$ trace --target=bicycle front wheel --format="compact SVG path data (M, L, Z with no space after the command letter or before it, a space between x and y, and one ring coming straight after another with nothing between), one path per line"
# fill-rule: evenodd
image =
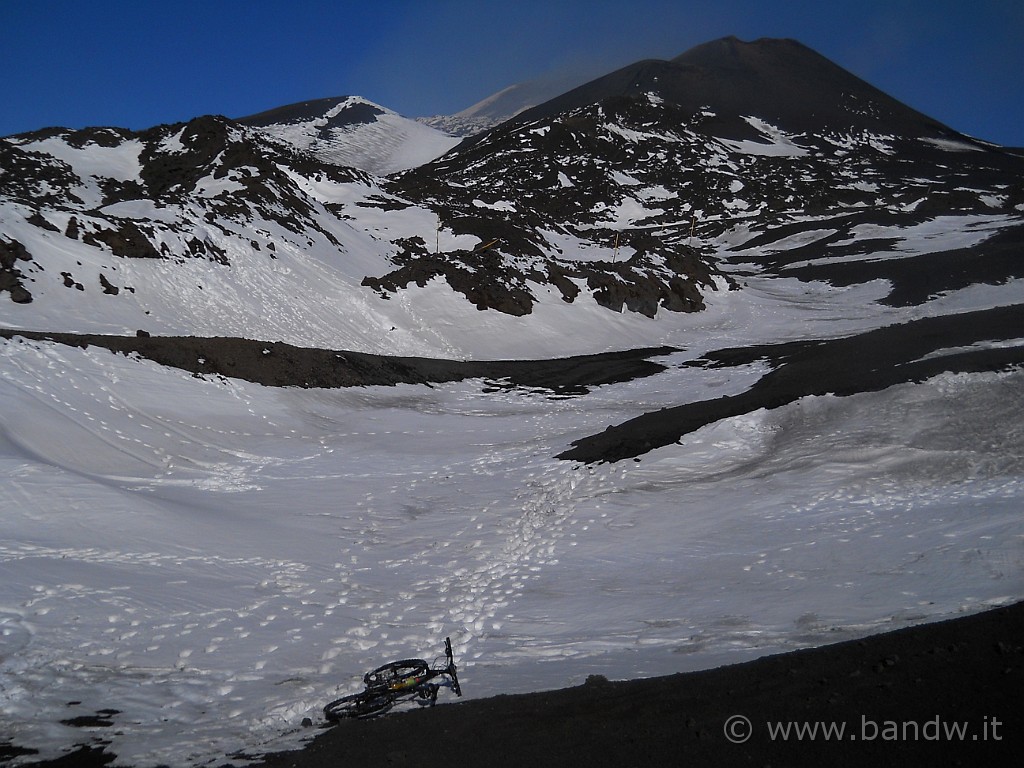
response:
M386 712L394 703L394 697L388 694L372 691L365 691L336 699L323 707L325 718L332 723L347 718L367 718Z

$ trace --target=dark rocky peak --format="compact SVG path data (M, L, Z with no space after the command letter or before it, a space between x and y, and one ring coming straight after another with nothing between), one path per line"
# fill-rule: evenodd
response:
M697 46L671 61L682 70L661 95L685 105L684 99L703 100L715 111L725 114L753 114L794 132L816 132L854 128L909 137L928 137L954 135L954 131L935 120L907 106L811 49L795 40L765 38L747 43L732 36Z
M240 118L235 122L254 127L265 127L275 125L290 125L306 123L314 121L322 121L321 130L373 123L379 115L386 113L380 108L358 97L342 96L304 101L269 110L250 116Z
M218 116L203 116L184 123L150 129L144 134L145 148L140 157L142 167L141 176L151 197L155 199L179 199L193 190L200 179L209 175L221 178L231 167L265 163L264 156L243 133L240 128L226 118Z
M750 129L741 118L752 115L792 133L811 133L863 131L907 137L961 137L955 131L905 105L795 40L783 39L760 39L749 43L730 37L700 45L669 61L644 60L612 72L512 118L514 123L530 122L618 97L636 98L650 94L693 115L709 112L719 117L719 129L726 138L749 138Z

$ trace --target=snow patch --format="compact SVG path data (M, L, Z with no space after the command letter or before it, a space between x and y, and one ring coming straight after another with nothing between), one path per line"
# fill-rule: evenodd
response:
M27 151L46 153L68 164L76 175L83 179L91 177L96 179L109 178L121 181L140 181L141 166L139 157L144 147L140 140L126 140L111 148L96 144L88 144L82 148L72 147L59 135L42 140L25 143L20 146Z
M980 152L986 151L983 148L971 143L964 141L951 139L933 138L922 138L921 141L948 151L961 152L969 151Z
M809 150L796 144L791 135L772 125L758 118L751 116L744 116L744 120L764 136L769 141L765 143L748 140L715 139L720 143L739 153L764 156L785 157L799 157L809 155Z
M491 203L478 199L473 199L472 204L476 207L499 211L508 211L515 212L516 208L515 204L507 200L501 200Z

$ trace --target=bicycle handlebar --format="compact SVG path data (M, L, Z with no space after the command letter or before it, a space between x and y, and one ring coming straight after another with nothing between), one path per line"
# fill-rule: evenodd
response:
M453 691L460 697L462 696L461 687L458 680L457 672L457 668L454 661L454 657L450 637L445 637L445 652L448 664L446 671L451 679Z

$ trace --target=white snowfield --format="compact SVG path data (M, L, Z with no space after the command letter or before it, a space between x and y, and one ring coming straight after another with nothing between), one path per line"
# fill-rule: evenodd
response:
M326 348L470 359L537 358L660 345L676 347L661 374L557 399L542 390L496 389L484 381L335 390L265 387L233 379L201 378L134 357L22 339L0 342L0 739L40 752L13 762L52 758L99 737L121 765L179 767L247 762L262 752L297 746L316 731L299 725L335 696L359 689L362 673L392 658L440 655L444 636L451 635L467 697L573 685L596 673L625 678L704 668L949 616L1019 599L1024 592L1024 372L950 375L852 397L808 397L782 408L721 420L635 461L589 466L553 459L573 441L657 408L744 392L767 370L763 365L709 369L685 365L714 349L752 344L840 336L917 318L1022 302L1024 282L968 288L906 310L876 304L889 290L882 281L848 288L755 276L735 265L743 290L708 291L706 312L648 317L602 309L585 289L571 306L548 286L536 286L538 305L525 317L478 311L440 279L384 298L358 285L363 276L383 274L395 238L419 236L430 247L471 248L423 207L366 206L389 197L371 184L294 177L311 201L318 226L304 239L269 220L204 229L200 207L147 208L143 201L121 202L94 215L172 224L225 250L230 266L204 258L124 259L64 235L70 214L48 211L55 233L26 222L31 212L9 202L0 206L0 225L34 255L22 268L35 301L19 306L0 293L0 326L50 331L237 336ZM909 229L864 227L852 237L899 239L885 259L973 245L1008 221L994 215L942 219ZM99 159L51 142L82 179L82 201L100 199L93 171L136 178L139 154L131 142ZM703 246L723 253L758 234L739 224ZM230 196L236 179L209 177L201 188L211 197ZM566 258L602 258L573 238L557 240ZM807 238L781 238L744 254L799 248ZM110 727L68 725L107 710ZM122 289L115 297L100 290L99 274ZM169 228L157 234L170 244L185 236ZM772 146L795 149L780 133ZM659 192L642 190L656 209ZM823 222L811 239L832 233ZM69 272L83 290L63 284Z
M787 280L747 278L744 291L713 294L707 313L575 326L573 338L549 339L558 308L542 305L535 317L497 319L484 331L459 322L430 329L454 349L488 355L483 339L514 336L513 353L535 347L547 354L637 338L671 342L687 350L665 357L665 373L556 400L541 391L485 391L485 382L327 390L264 387L236 380L202 379L145 360L21 339L0 343L0 692L1 735L48 758L99 735L124 766L220 764L229 756L296 746L316 731L299 725L332 697L358 688L362 672L390 658L440 654L442 637L452 635L467 697L574 685L593 672L623 678L702 668L944 617L1018 599L1024 589L1024 528L1020 517L1024 438L1024 373L951 375L849 398L817 397L713 424L636 462L584 466L551 458L574 440L651 409L745 391L765 370L761 365L713 370L683 366L708 349L805 335L839 335L906 318L910 312L869 306L885 286L839 289ZM925 314L1019 302L1022 285L966 290L924 306ZM453 306L432 286L402 299L427 317ZM111 728L83 728L60 722L113 709ZM321 307L312 301L294 311L314 319ZM738 230L720 248L745 238Z

